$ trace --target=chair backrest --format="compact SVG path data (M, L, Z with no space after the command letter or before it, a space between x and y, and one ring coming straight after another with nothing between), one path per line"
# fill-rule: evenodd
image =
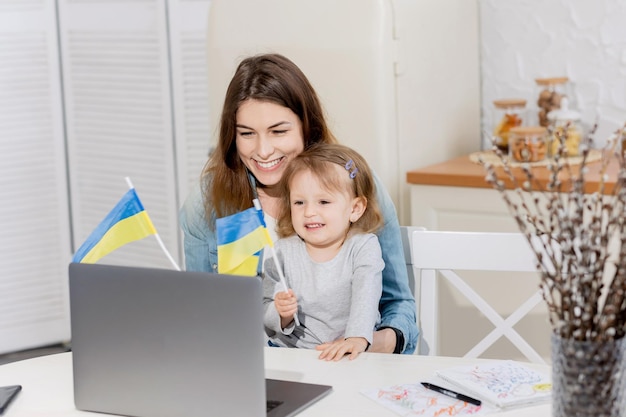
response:
M423 231L427 229L422 227L412 226L401 226L401 235L404 253L409 281L410 288L414 295L419 294L419 288L415 286L420 284L415 274L415 269L413 268L412 253L412 247L413 243L412 238L412 232L419 230ZM419 307L416 312L419 315ZM417 317L418 325L419 323L419 317ZM416 297L416 305L418 300Z
M470 232L430 231L417 229L410 232L411 267L416 280L414 287L418 311L418 324L420 331L419 354L435 355L439 354L438 337L438 279L443 276L494 325L494 329L463 356L468 357L479 357L502 336L509 339L513 345L532 362L545 363L544 358L512 327L542 301L541 292L538 290L505 319L459 275L460 271L537 272L536 258L526 238L520 233Z

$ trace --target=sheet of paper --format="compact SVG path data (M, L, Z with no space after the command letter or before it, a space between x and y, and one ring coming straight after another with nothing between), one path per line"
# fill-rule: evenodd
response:
M550 401L552 386L550 376L535 370L523 363L509 360L499 360L497 361L483 362L472 365L453 367L436 371L438 376L461 390L465 393L483 400L487 400L500 407L526 406Z
M488 405L477 406L446 396L425 388L419 383L412 384L403 384L380 388L374 388L361 391L362 394L399 415L404 416L437 417L448 416L481 415L496 411L495 407Z

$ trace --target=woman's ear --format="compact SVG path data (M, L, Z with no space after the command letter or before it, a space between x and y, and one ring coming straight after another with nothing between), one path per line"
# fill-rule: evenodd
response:
M354 223L359 220L365 211L367 206L367 199L364 197L355 197L352 202L352 211L350 215L350 223Z

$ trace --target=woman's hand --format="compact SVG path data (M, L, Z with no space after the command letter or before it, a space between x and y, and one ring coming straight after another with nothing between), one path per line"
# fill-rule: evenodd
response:
M320 359L328 361L338 361L344 357L345 355L349 353L349 359L352 360L356 358L359 354L367 349L368 343L366 339L361 337L350 337L352 338L340 339L316 346L316 350L322 351L318 358Z
M278 313L281 318L281 327L284 328L288 326L294 319L294 315L296 314L298 309L297 298L291 288L286 292L279 292L275 294L274 299L274 304L276 309Z

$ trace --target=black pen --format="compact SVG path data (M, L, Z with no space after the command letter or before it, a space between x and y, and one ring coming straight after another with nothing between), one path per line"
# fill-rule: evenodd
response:
M426 382L420 383L426 388L437 392L444 395L460 400L465 401L465 402L479 406L481 405L481 401L473 398L439 386Z

